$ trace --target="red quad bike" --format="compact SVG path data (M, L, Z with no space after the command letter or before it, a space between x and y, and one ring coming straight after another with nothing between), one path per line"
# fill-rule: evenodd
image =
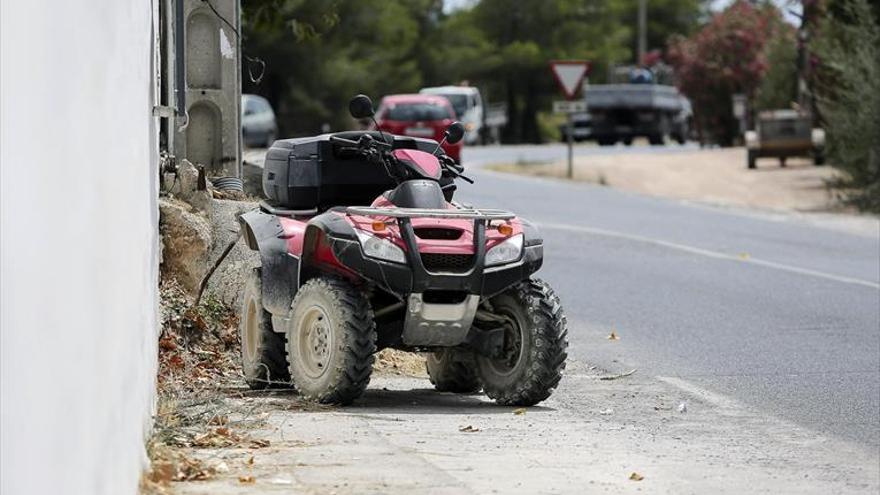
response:
M543 242L533 224L506 211L467 207L452 201L456 178L472 182L461 174L463 169L442 152L436 141L365 130L276 141L267 154L262 185L269 200L239 218L248 247L259 252L262 266L254 270L246 285L241 327L243 369L251 388L292 385L305 397L325 403L348 404L363 394L370 379L375 351L388 347L427 354L427 372L438 391L473 393L481 389L500 404L526 406L547 399L560 381L567 354L566 320L558 298L547 284L530 276L542 266ZM369 98L360 94L350 102L350 114L359 120L373 117L373 106ZM443 138L454 143L463 137L463 126L454 122Z

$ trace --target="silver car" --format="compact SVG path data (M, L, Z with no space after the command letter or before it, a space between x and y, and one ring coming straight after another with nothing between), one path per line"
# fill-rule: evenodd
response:
M243 143L247 147L270 147L277 137L278 130L275 115L269 102L264 98L260 96L248 94L243 94L241 104L241 122Z

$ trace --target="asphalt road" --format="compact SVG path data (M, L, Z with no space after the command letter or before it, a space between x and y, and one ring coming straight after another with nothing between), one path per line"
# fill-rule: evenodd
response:
M749 406L817 431L877 450L880 446L880 237L875 231L860 235L818 225L799 216L722 209L648 197L593 185L510 176L480 170L480 165L492 162L547 161L565 158L564 145L466 148L463 162L478 184L460 186L458 199L479 206L507 208L540 224L545 238L545 266L538 274L550 282L560 294L569 318L572 357L612 369L637 368L640 373L683 380L736 399ZM582 145L575 150L580 155L651 150L658 153L674 153L682 147L600 148ZM616 342L605 338L612 328L621 338Z
M566 159L567 155L567 146L560 143L545 145L515 145L472 147L466 147L463 151L463 161L467 164L496 163L537 162L549 162ZM638 140L633 146L625 146L621 145L606 147L602 147L589 144L579 144L574 147L574 156L605 155L624 155L630 153L674 153L684 150L694 150L699 148L695 143L689 143L682 145L672 144L668 146L651 146Z

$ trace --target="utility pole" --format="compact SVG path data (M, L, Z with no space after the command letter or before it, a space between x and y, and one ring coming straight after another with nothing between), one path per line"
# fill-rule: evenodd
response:
M815 126L818 122L818 118L812 84L814 76L810 60L811 56L809 47L819 8L818 2L801 0L801 24L798 30L798 103L801 108L811 114Z
M636 65L642 65L647 49L646 29L647 31L647 0L638 0L638 40Z

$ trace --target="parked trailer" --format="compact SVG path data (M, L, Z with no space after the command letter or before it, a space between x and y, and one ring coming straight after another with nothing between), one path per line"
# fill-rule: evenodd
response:
M756 160L761 157L774 157L779 159L780 166L785 167L787 157L812 157L815 165L823 165L825 160L825 134L823 128L812 128L812 120L809 114L788 109L759 112L756 124L756 130L745 131L745 140L748 153L747 158L747 165L750 170L757 167Z

